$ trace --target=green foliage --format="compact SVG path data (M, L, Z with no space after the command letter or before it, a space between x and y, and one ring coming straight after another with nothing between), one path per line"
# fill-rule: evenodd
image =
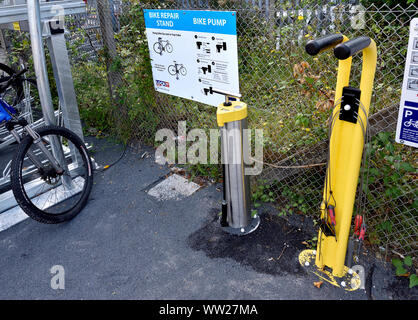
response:
M412 150L408 152L402 148L402 146L394 142L394 132L380 132L372 141L367 150L370 161L365 167L370 168L368 173L369 184L375 189L383 188L385 197L381 198L381 201L388 201L399 198L402 195L408 193L408 187L413 181L413 177L412 173L416 173L417 169L411 164L413 160L413 154ZM363 191L368 192L366 184Z
M84 122L87 127L85 129L92 127L99 131L108 132L112 126L112 106L108 86L106 79L106 69L103 64L88 61L84 62L79 62L76 67L73 68L73 73L74 87L77 94L77 98L79 106L80 117Z
M305 194L301 192L299 192L286 186L286 187L283 188L282 195L284 197L287 199L287 203L284 208L280 211L279 215L285 215L295 213L301 213L306 214L308 213L309 205Z
M257 208L261 206L260 201L265 203L269 202L273 202L275 201L274 194L271 190L271 185L266 183L266 181L263 181L267 184L260 184L255 187L255 189L252 194L252 200L254 204L254 207Z
M81 35L70 49L74 56L81 56L81 60L73 66L74 81L80 109L80 114L86 125L117 136L124 142L133 138L141 138L153 136L156 131L160 120L155 110L155 98L150 61L149 57L142 6L139 1L131 1L130 5L120 18L121 24L121 29L115 36L117 47L118 56L112 60L108 71L119 74L121 78L121 83L112 83L115 89L115 97L111 98L107 76L106 61L107 54L104 49L97 51L98 59L91 61L83 58L82 54L78 52L78 45L85 42L90 36L81 28L74 30ZM145 142L153 143L151 139ZM152 3L156 1L148 1Z
M191 174L191 180L192 180L197 176L198 176L215 181L220 181L218 180L222 178L222 173L220 169L220 166L216 165L208 164L202 164L199 163L192 165L188 168Z
M405 8L412 4L416 3L418 1L416 0L362 0L361 2L364 6L368 6L372 4L373 4L378 7L383 6L381 5L386 5L390 7L394 7L398 5Z
M417 189L412 187L415 183L415 177L417 170L413 164L416 159L413 148L406 148L394 141L394 132L379 132L371 141L367 148L369 161L365 165L363 172L366 178L368 175L368 183L364 185L364 191L367 195L369 215L374 218L368 222L372 224L376 227L369 230L369 240L374 244L382 244L385 239L395 237L398 239L408 239L408 234L399 234L399 230L409 230L414 234L418 231L413 223L413 216L418 207L418 193ZM411 243L403 242L403 249L407 250L411 250ZM394 212L396 213L396 220L391 218ZM395 222L397 226L394 228Z
M418 277L416 273L409 271L414 269L413 266L412 256L406 256L406 257L401 260L401 259L396 258L392 259L392 263L395 267L395 270L396 276L405 276L409 278L409 288L413 288L414 286L418 285Z

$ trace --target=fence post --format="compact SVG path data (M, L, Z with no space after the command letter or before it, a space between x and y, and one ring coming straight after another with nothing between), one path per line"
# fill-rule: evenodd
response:
M117 89L120 85L122 80L120 73L117 69L115 65L119 59L116 49L111 13L110 8L110 0L97 0L97 8L99 19L101 32L106 64L107 74L108 81L111 98L115 103L119 104L118 98Z

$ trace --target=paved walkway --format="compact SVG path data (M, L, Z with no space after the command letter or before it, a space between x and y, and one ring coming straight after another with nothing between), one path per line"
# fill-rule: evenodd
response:
M107 171L96 174L94 187L88 206L72 221L58 225L44 225L28 219L0 233L0 299L367 299L366 290L360 290L350 293L327 284L318 289L312 283L318 279L300 269L297 260L298 242L311 235L304 228L304 223L290 227L269 208L264 209L262 224L256 232L247 238L229 238L221 232L214 221L219 211L221 194L215 185L206 186L189 196L180 200L159 201L145 193L169 172L169 168L154 163L154 149L144 148L135 152L130 149L123 159ZM369 278L372 282L371 293L376 299L411 298L412 291L401 291L396 285L392 272L377 262L373 274ZM121 146L116 146L109 142L94 139L94 155L101 166L116 160L122 151ZM280 227L302 229L296 231L289 248L277 263L268 259L270 255L277 258L283 250L283 243L274 243L272 235L281 233ZM51 268L55 265L62 265L65 271L65 290L55 290L51 288ZM367 264L366 273L372 264ZM266 245L267 240L273 243Z

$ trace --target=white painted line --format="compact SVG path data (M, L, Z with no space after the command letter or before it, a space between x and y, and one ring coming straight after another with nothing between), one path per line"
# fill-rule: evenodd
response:
M199 189L200 187L199 185L193 182L189 182L188 180L181 176L176 174L173 174L166 179L149 190L148 194L156 198L160 201L168 200L172 199L177 200L189 196Z
M11 227L28 218L28 217L19 206L15 206L17 207L12 208L7 211L0 214L0 232L5 230Z
M61 185L53 189L47 190L42 194L33 199L36 202L44 203L42 209L46 209L82 191L84 180L82 177L77 177L72 180L74 187L71 191L67 190ZM0 232L5 230L28 218L28 217L19 206L15 206L1 213L0 214ZM51 197L51 193L55 193L55 197Z

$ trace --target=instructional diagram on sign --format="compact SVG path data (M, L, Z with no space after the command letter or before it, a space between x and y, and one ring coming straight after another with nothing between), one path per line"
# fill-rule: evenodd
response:
M147 37L152 67L155 90L169 94L205 103L216 107L225 100L224 96L211 92L211 88L227 91L232 93L239 94L239 83L236 26L236 13L231 11L204 11L182 10L144 10Z
M396 142L405 144L411 146L418 147L418 18L413 18L410 24L410 31L403 83L400 107L398 117L396 136Z

